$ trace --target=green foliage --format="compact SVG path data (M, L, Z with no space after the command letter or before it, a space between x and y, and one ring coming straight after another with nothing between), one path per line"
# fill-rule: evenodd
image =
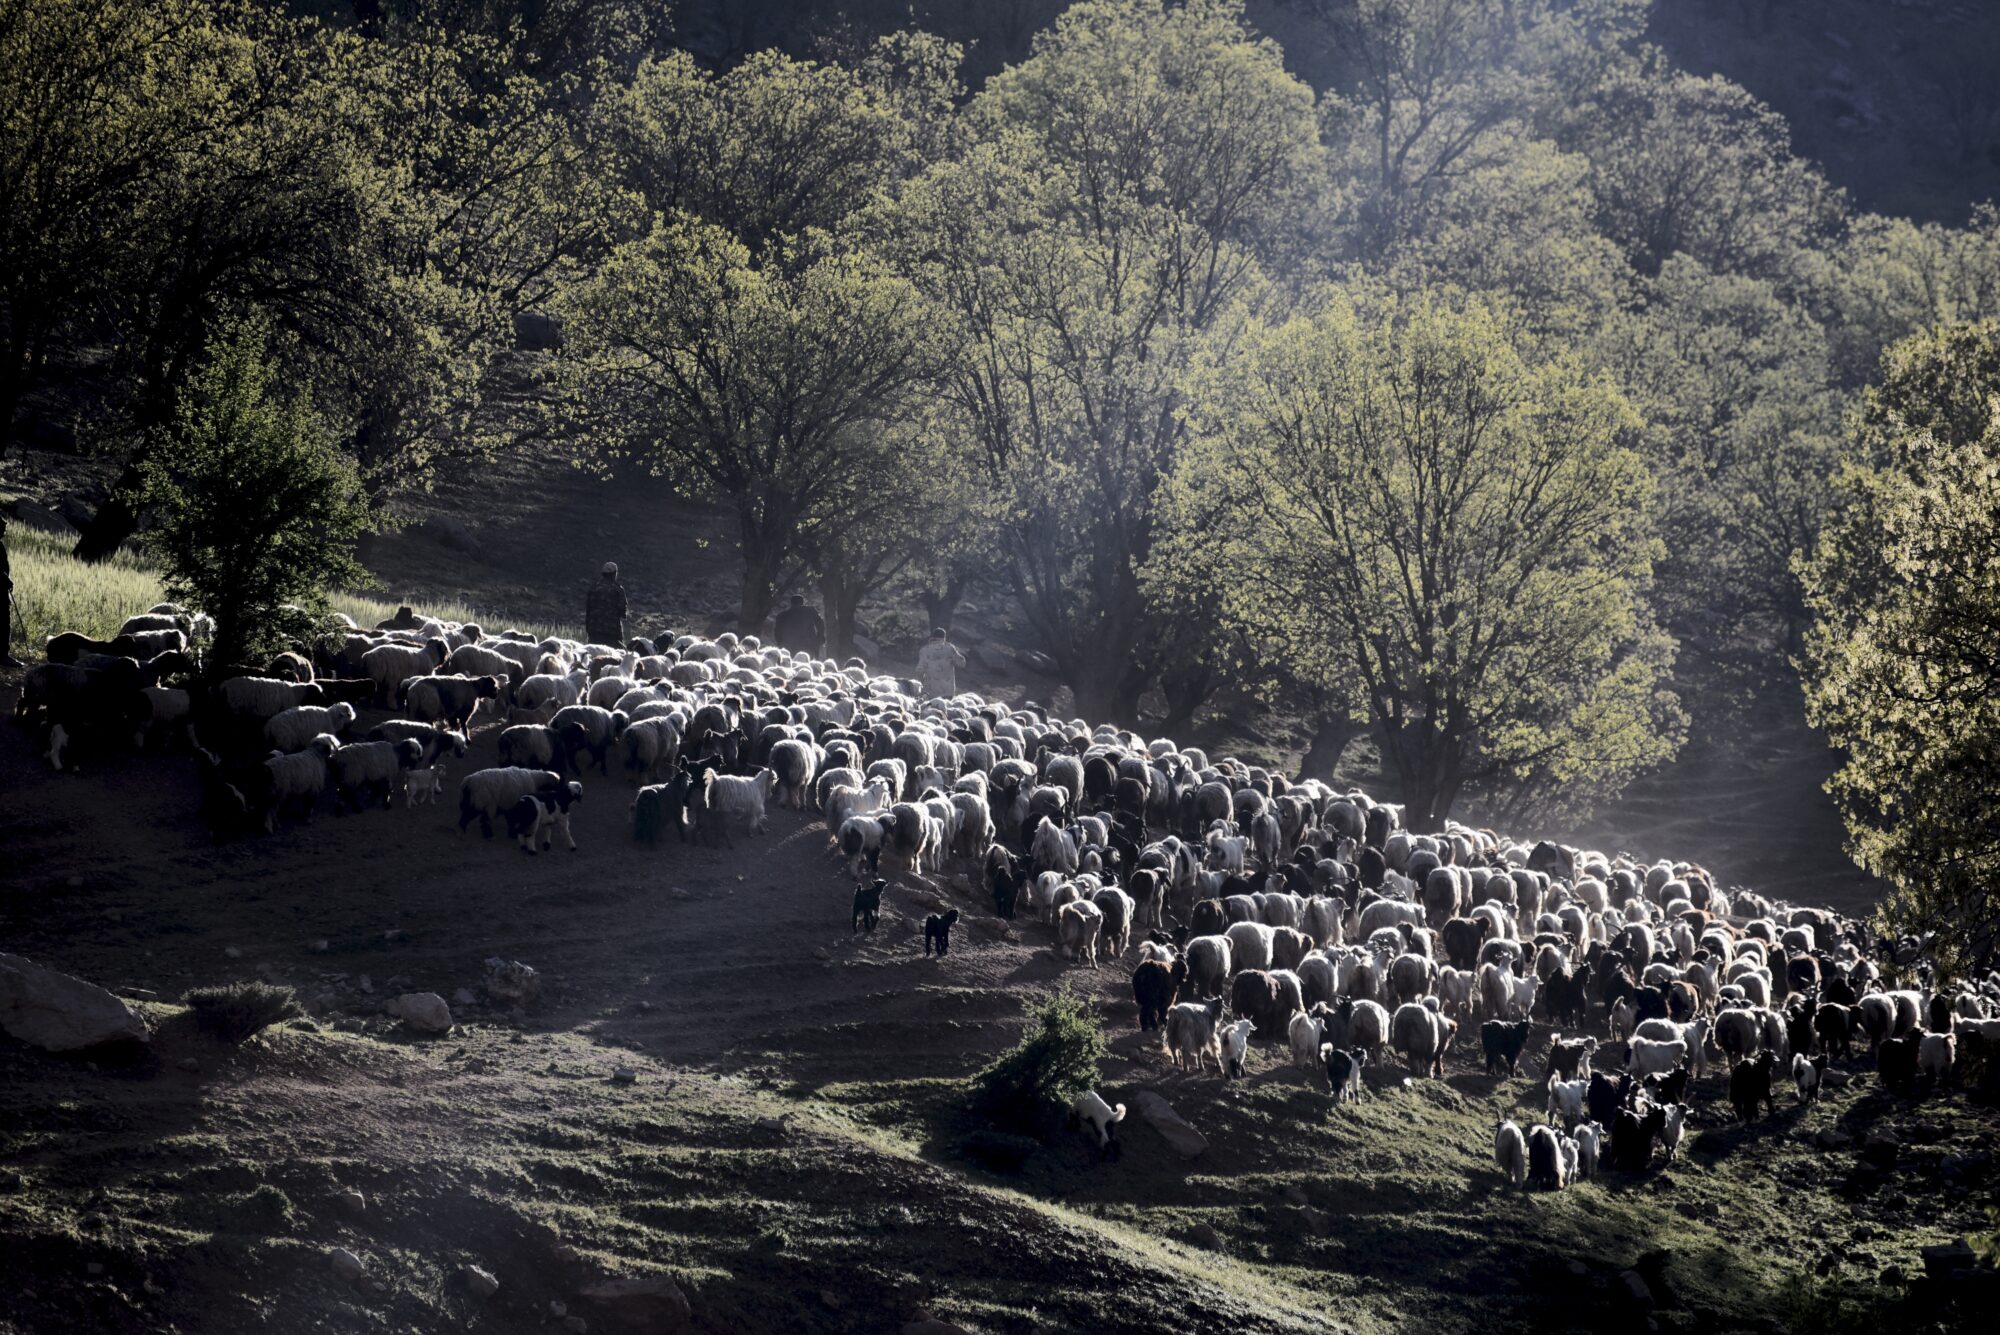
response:
M315 412L301 401L277 396L263 327L248 323L210 347L207 361L194 375L170 425L144 461L138 500L155 515L144 546L162 565L169 595L206 611L216 622L214 655L220 663L239 663L306 629L288 609L323 610L328 586L364 584L369 576L353 557L352 543L374 525L354 464L331 444Z
M1828 787L1843 810L1857 861L1895 886L1880 912L1887 930L1921 937L1948 976L1990 966L2000 953L2000 915L1992 888L2000 882L2000 848L1992 837L2000 800L2000 554L2000 422L1992 408L2000 389L2000 324L1946 327L1897 346L1886 360L1884 386L1871 393L1859 424L1863 457L1876 454L1880 467L1852 466L1838 479L1840 508L1801 570L1814 623L1805 641L1808 714L1848 756Z
M304 1014L292 989L259 981L245 981L229 984L193 989L184 994L182 1000L190 1008L198 1027L227 1043L240 1044L269 1026Z
M12 653L26 663L40 660L46 639L67 629L101 639L111 638L125 619L163 600L165 593L158 571L129 549L122 549L109 560L94 565L79 561L70 553L71 539L17 522L7 525L6 542L17 613L12 624Z
M1570 359L1530 365L1516 350L1518 331L1485 304L1387 298L1368 311L1330 294L1317 313L1251 332L1239 365L1211 360L1192 388L1197 437L1172 482L1172 533L1155 579L1220 588L1222 617L1308 680L1367 709L1416 828L1432 828L1465 792L1483 793L1508 815L1538 809L1563 792L1602 793L1673 752L1681 716L1664 683L1673 647L1651 626L1643 592L1658 546L1642 526L1652 480L1619 438L1632 424L1630 409L1607 382Z
M292 1201L281 1189L266 1182L232 1203L231 1218L247 1230L265 1234L278 1234L290 1231L298 1216Z
M1020 1042L973 1078L973 1110L1004 1128L1041 1134L1066 1112L1071 1098L1096 1084L1107 1044L1090 997L1064 989L1045 998Z

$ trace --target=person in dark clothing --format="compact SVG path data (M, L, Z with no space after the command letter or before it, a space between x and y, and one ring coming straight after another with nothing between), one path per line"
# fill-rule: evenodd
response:
M602 567L600 580L587 592L585 616L586 637L590 642L620 648L624 648L624 621L628 608L625 592L618 581L618 567L615 562L606 562Z
M19 668L25 665L11 654L11 628L13 609L13 589L5 540L7 521L4 515L0 515L0 667Z
M377 623L377 629L386 630L406 630L419 628L423 623L423 619L417 616L409 605L401 605L394 616Z
M825 634L824 623L819 613L805 603L803 596L794 594L790 607L780 612L774 620L774 638L781 647L817 656L822 650Z

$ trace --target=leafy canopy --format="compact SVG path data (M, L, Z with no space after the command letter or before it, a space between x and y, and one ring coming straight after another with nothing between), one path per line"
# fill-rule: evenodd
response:
M1805 640L1809 716L1848 757L1828 786L1843 810L1857 861L1895 887L1880 911L1888 929L1924 938L1948 975L1989 967L2000 953L2000 686L2000 348L2000 324L1943 327L1892 348L1881 387L1871 392L1859 427L1880 467L1851 466L1839 479L1841 507L1801 571L1815 621Z
M213 343L142 469L139 500L156 515L144 543L163 568L168 594L207 611L216 621L214 657L223 664L237 663L303 630L309 613L323 608L328 587L368 584L370 577L353 555L353 542L374 526L353 461L336 447L310 405L276 391L265 325L247 321Z

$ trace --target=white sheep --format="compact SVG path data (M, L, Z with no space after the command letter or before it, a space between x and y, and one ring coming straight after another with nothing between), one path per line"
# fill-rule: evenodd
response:
M386 706L395 704L395 691L405 680L427 674L443 663L450 650L442 639L433 638L420 645L393 643L379 645L363 653L358 666L362 675L375 683L378 703Z
M410 740L398 742L362 742L341 746L330 759L329 766L335 789L336 815L343 797L349 799L357 812L363 807L362 789L377 788L384 808L390 806L396 784L401 775L421 762L423 749L420 743Z
M412 807L425 804L434 805L447 775L446 767L440 763L426 768L416 769L409 772L406 782L406 806Z
M313 737L305 749L293 754L274 754L264 762L267 773L265 827L267 833L274 831L282 806L295 799L302 803L304 816L310 820L312 808L325 790L329 760L339 747L339 740L329 735Z
M1268 970L1272 965L1275 930L1263 924L1252 922L1235 922L1226 929L1225 934L1231 944L1233 971L1256 970Z
M1630 1041L1627 1068L1628 1073L1636 1077L1670 1074L1687 1059L1688 1045L1683 1039L1657 1040L1635 1037Z
M1163 1045L1178 1069L1186 1070L1186 1060L1192 1057L1196 1073L1203 1070L1203 1057L1213 1057L1220 1072L1222 1063L1219 1046L1219 1022L1224 1002L1220 995L1203 1002L1181 1002L1171 1007L1162 1030Z
M1525 1138L1519 1126L1510 1119L1504 1119L1496 1125L1494 1145L1495 1161L1512 1186L1518 1188L1525 1186L1527 1171L1527 1148Z
M491 838L493 819L505 815L521 797L530 795L545 787L554 787L562 781L560 775L548 770L519 767L498 767L478 770L461 781L459 830L462 834L475 816L480 820L483 836Z
M1574 1136L1578 1151L1577 1177L1587 1179L1597 1176L1604 1143L1604 1130L1598 1122L1585 1120L1575 1127Z
M1248 1019L1239 1019L1224 1027L1220 1035L1222 1071L1225 1079L1242 1078L1246 1073L1245 1061L1250 1040L1255 1028L1254 1022Z
M1303 1011L1292 1014L1288 1029L1288 1043L1294 1065L1310 1070L1323 1067L1320 1051L1323 1034L1322 1022Z
M268 719L289 708L323 697L319 687L312 683L294 683L266 677L233 677L223 681L218 688L222 703L233 714L244 718Z
M1085 1090L1072 1100L1071 1110L1073 1119L1089 1126L1096 1138L1100 1152L1115 1157L1118 1146L1112 1129L1126 1116L1126 1108L1124 1104L1110 1105L1095 1090Z
M341 735L353 724L356 712L351 704L341 702L328 706L302 705L285 709L267 721L264 730L265 741L274 749L286 752L300 750L319 734Z
M1105 916L1095 904L1081 899L1062 905L1057 920L1059 947L1072 962L1080 962L1091 968L1097 968L1097 945Z
M1939 1083L1949 1083L1955 1060L1955 1035L1951 1033L1928 1033L1921 1036L1918 1054L1918 1069L1921 1074Z
M773 745L768 756L768 766L775 776L774 800L789 803L794 809L803 810L808 792L821 759L819 749L811 743L795 739L785 739Z
M741 821L752 835L763 834L767 824L767 805L778 781L776 773L767 766L751 776L726 775L710 772L706 789L708 810L717 827L727 839L727 825L732 819Z
M1584 1117L1589 1083L1587 1079L1564 1081L1552 1073L1548 1079L1546 1117L1553 1124L1559 1116L1566 1129L1575 1127Z

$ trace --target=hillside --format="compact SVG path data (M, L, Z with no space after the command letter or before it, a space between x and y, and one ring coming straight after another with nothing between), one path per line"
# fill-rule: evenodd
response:
M1974 1226L1993 1181L1994 1110L1967 1094L1889 1095L1859 1057L1849 1087L1744 1128L1730 1117L1720 1074L1697 1083L1693 1126L1676 1162L1546 1195L1509 1192L1490 1161L1493 1118L1540 1115L1539 1061L1518 1077L1486 1076L1468 1039L1437 1082L1370 1068L1365 1102L1341 1110L1274 1045L1258 1045L1243 1082L1173 1072L1155 1039L1138 1034L1124 967L1065 967L1039 923L1001 923L961 884L897 886L877 933L855 937L822 822L785 812L732 850L629 842L622 778L588 778L575 853L525 859L504 840L457 834L449 805L330 818L218 850L194 823L191 762L179 757L120 757L81 775L50 776L12 727L0 730L1 837L9 851L0 922L8 949L138 996L159 1034L140 1062L61 1060L0 1040L0 1248L20 1267L0 1302L0 1331L724 1330L884 1331L937 1316L976 1331L1240 1331L1536 1328L1585 1332L1639 1319L1638 1292L1661 1330L1852 1330L1895 1307L1907 1330L1959 1320L1952 1308L1898 1307L1930 1247ZM1093 996L1114 1040L1101 1088L1120 1103L1157 1091L1206 1134L1209 1150L1188 1162L1135 1115L1119 1162L1096 1162L1078 1138L1061 1138L1012 1172L968 1158L962 1078L1014 1040L1033 998L1061 982ZM248 976L295 984L314 1016L232 1051L193 1031L171 999L188 987ZM670 1279L689 1315L628 1326L593 1287L607 1277ZM525 960L546 980L541 1003L521 1013L479 996L483 960ZM407 990L453 997L455 1035L423 1040L382 1013L382 1000ZM922 959L918 923L945 899L966 913L949 959ZM472 1263L499 1278L498 1296L475 1302L459 1276ZM361 1282L337 1279L328 1258L336 1246L363 1258ZM484 724L463 767L493 764L495 726Z

